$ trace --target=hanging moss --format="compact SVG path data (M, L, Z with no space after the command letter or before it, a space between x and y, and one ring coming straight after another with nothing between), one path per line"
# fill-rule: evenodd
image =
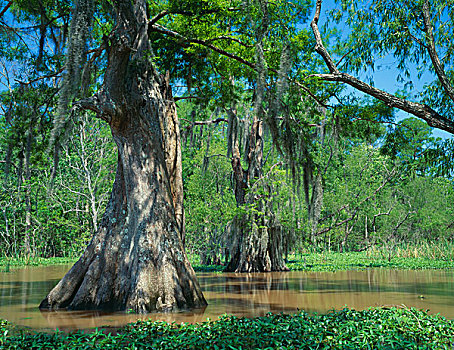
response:
M88 67L83 68L86 60L87 43L94 12L94 4L93 0L76 0L74 6L71 24L68 37L65 70L61 84L57 110L54 120L54 127L51 135L50 144L53 148L57 142L61 142L70 131L71 125L69 110L71 103L81 87L81 83L88 84L87 78L89 74Z

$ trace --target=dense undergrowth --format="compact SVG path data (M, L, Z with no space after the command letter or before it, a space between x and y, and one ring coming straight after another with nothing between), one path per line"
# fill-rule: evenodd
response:
M5 349L223 349L400 349L451 349L454 342L454 322L439 316L432 316L421 310L402 308L372 308L362 311L358 311L347 308L339 311L331 311L326 314L312 315L302 312L294 315L272 314L255 318L239 318L227 315L216 321L208 321L193 325L146 321L141 321L125 326L113 334L99 329L91 333L76 332L72 333L34 333L24 330L14 330L13 326L5 321L0 322L0 348Z

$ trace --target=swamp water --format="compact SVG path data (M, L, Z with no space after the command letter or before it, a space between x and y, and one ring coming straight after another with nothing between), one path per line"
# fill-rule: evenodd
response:
M50 312L40 312L37 307L40 302L71 266L63 265L46 267L33 267L12 270L8 272L0 272L0 318L35 329L58 329L66 331L104 326L116 327L141 319L150 319L171 322L202 322L208 318L215 319L224 313L250 317L263 315L269 312L278 312L293 313L303 309L309 312L325 312L332 308L341 309L345 306L357 309L363 309L373 306L394 306L403 305L429 310L434 314L439 313L448 318L454 319L454 270L420 270L416 271L375 269L358 271L318 272L258 273L254 274L232 274L198 273L198 278L205 296L209 304L206 309L172 314L151 314L144 316L123 313L75 312L66 311Z

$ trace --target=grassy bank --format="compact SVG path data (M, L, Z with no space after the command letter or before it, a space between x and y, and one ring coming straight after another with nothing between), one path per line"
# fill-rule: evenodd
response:
M410 246L406 249L399 246L391 256L386 250L374 248L363 252L349 252L345 253L329 252L304 252L300 254L289 256L287 265L291 271L330 271L360 269L375 268L406 269L450 269L454 268L454 260L449 249L442 250L439 246L431 247L422 245L421 247L416 247ZM76 262L77 258L33 258L29 259L19 258L0 258L0 271L7 271L13 268L29 266L46 266L60 264L68 264ZM191 263L196 271L201 272L223 272L224 266L220 265L201 265L197 256L190 256Z
M287 265L291 270L300 271L330 271L358 269L377 268L402 269L449 269L454 268L454 260L448 260L436 259L425 257L409 257L397 256L390 258L379 255L374 255L369 252L356 252L342 253L331 252L327 253L313 253L303 254L295 256L291 256Z
M365 252L355 252L341 253L333 252L311 253L308 252L296 255L290 255L288 259L287 266L291 271L325 271L356 270L375 268L400 269L454 269L454 260L450 259L436 258L425 256L396 255L391 258L377 251L367 251ZM206 266L198 264L197 261L193 265L194 269L199 272L222 272L224 267L215 265Z
M374 246L365 251L340 253L336 252L316 252L306 251L296 255L290 256L287 266L292 270L323 271L329 271L359 269L374 268L407 269L450 269L454 268L454 244L445 241L431 243L423 242L419 244L410 244L404 243L388 247L383 247Z
M454 322L438 316L431 316L424 312L415 309L395 308L373 308L362 311L347 309L320 315L310 315L304 312L294 315L269 315L252 319L224 316L218 321L209 321L193 325L187 324L178 325L161 322L142 321L125 326L114 334L99 330L90 334L80 333L30 333L24 330L14 331L11 325L3 321L0 325L0 348L5 349L163 349L299 349L303 348L320 349L374 349L378 348L395 349L407 348L430 349L451 349L454 341Z
M8 271L9 269L30 266L47 266L54 265L69 264L73 263L79 259L77 258L60 257L48 258L34 257L28 258L20 257L16 258L6 257L0 257L0 271Z

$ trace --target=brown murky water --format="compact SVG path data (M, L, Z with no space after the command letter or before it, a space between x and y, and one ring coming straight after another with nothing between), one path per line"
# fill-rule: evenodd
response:
M215 319L226 313L241 316L258 316L270 312L282 312L291 313L303 309L309 312L323 312L333 308L340 309L346 306L358 309L363 309L371 306L394 305L403 305L426 309L430 309L431 313L439 313L448 318L454 319L454 271L425 270L421 271L389 270L376 269L361 271L319 272L298 272L255 274L224 274L202 273L198 274L199 280L209 305L203 310L173 314L155 314L140 316L123 313L104 314L95 312L40 312L36 306L71 266L52 266L50 267L36 267L0 272L0 318L35 329L51 329L58 328L62 330L83 329L108 325L117 327L141 318L174 322L201 322L208 318Z

